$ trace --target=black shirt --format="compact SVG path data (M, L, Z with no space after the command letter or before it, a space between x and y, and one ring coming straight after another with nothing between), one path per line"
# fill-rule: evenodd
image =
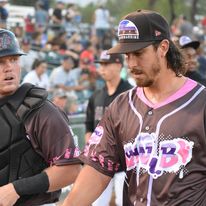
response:
M193 80L197 81L197 82L202 84L202 85L206 86L206 79L205 78L201 76L201 74L196 71L188 71L186 74L186 76L192 79Z
M121 80L114 94L110 95L108 94L106 86L100 90L98 90L90 97L89 102L87 107L86 118L86 123L85 121L86 128L86 132L93 132L95 128L101 119L104 113L105 108L121 93L132 88L128 81L125 81L121 79Z

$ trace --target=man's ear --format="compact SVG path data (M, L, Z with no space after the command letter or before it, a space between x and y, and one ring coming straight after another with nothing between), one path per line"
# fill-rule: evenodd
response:
M158 47L158 50L160 57L165 57L169 49L169 41L166 39L165 39L161 41Z

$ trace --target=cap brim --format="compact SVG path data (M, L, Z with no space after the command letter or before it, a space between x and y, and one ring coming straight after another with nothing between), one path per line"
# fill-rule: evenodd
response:
M27 55L27 53L21 52L20 52L16 55L21 55L19 56L23 55Z
M130 43L132 42L128 43L118 43L118 44L107 51L108 54L123 54L137 51L146 47L152 44L153 44L154 41L150 41L152 42L142 42Z
M199 48L200 44L200 42L198 41L195 41L191 42L187 44L186 43L183 47L182 45L182 48L186 48L191 47L195 49Z
M0 52L0 57L13 56L18 56L27 55L27 54L21 51L17 52L12 51L8 51L3 53Z
M103 60L97 60L93 62L96 63L116 63L114 62Z

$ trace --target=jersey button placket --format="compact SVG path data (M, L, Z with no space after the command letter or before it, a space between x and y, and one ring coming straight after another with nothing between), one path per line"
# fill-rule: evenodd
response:
M148 115L150 115L150 116L154 113L151 111L152 110L148 111Z
M144 202L144 198L141 197L139 201L142 203Z
M150 127L148 126L146 126L145 129L147 131L149 131Z

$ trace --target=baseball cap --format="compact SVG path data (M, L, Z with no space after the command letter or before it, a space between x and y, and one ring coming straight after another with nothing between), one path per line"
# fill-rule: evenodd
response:
M125 53L137 51L150 45L157 41L160 41L164 39L170 39L170 29L168 24L165 18L158 13L154 11L144 10L137 10L125 16L120 22L118 28L118 37L119 41L118 41L117 45L110 49L108 51L109 54L116 53Z
M73 58L69 55L63 55L62 58L62 60L66 61L67 60L71 60L73 63Z
M27 54L23 52L20 48L19 43L14 33L8 30L4 29L0 29L0 57L4 57L13 55L17 55L21 56Z
M105 50L101 52L99 60L96 60L95 63L119 63L123 64L123 58L121 54L109 54L108 55L107 50Z
M181 36L179 39L179 44L182 49L185 48L191 47L195 49L196 49L200 46L200 42L198 41L193 41L190 37L186 36Z
M84 50L80 55L80 62L84 64L88 65L92 63L93 63L93 59L94 59L93 55L90 51L86 50Z
M53 94L53 97L66 98L67 96L66 92L65 92L61 89L56 90Z

